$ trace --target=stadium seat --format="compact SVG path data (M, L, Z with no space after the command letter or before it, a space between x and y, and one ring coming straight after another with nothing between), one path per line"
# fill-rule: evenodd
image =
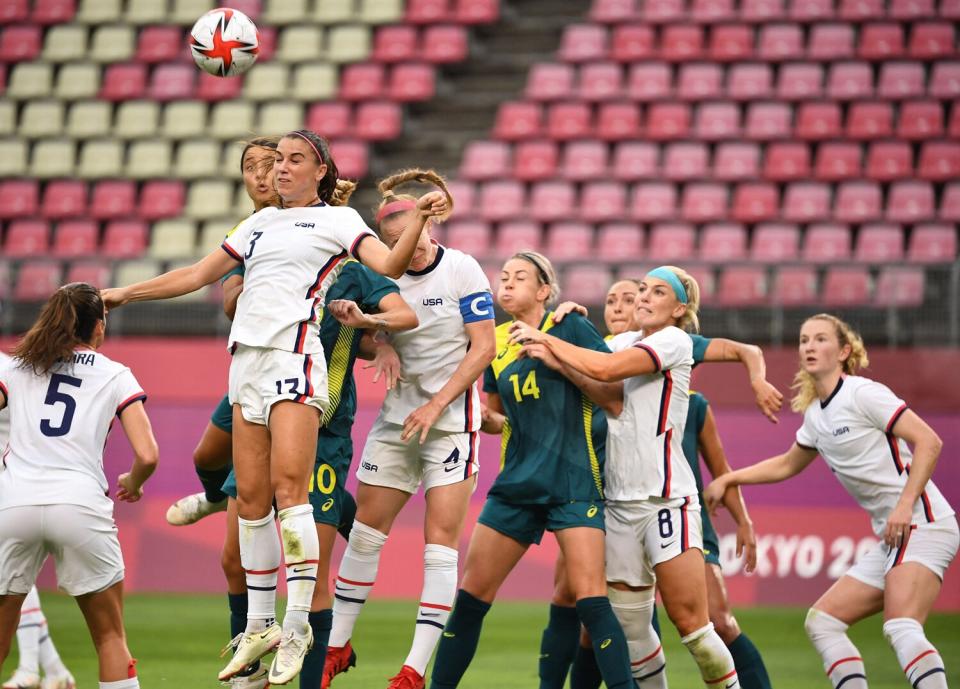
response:
M685 223L657 223L651 228L647 253L651 260L662 262L688 260L693 255L696 234L693 226Z
M185 25L191 25L196 21L197 17L205 13L214 9L215 0L171 0L169 14L171 21Z
M73 142L53 139L39 141L33 145L30 168L31 175L43 179L58 177L72 177L75 170L75 156L76 150Z
M232 182L220 180L200 180L192 183L189 188L184 213L188 217L203 220L207 220L228 215L232 204L233 186Z
M68 22L74 17L76 10L76 5L75 0L37 0L34 4L31 20L37 23L46 25L59 24Z
M644 142L626 141L615 146L612 168L613 177L618 180L625 181L633 181L652 177L656 174L658 167L658 147L654 144Z
M718 98L722 95L723 67L716 64L690 63L680 67L677 83L677 96L682 99L694 101Z
M841 0L838 15L840 19L851 21L862 21L875 19L884 16L885 12L885 4L883 0Z
M892 136L893 128L893 111L890 103L862 102L864 103L851 103L847 119L846 135L851 138L865 140L872 140Z
M523 185L514 181L493 181L486 183L481 187L477 210L480 217L492 221L500 221L522 216L524 212L525 191Z
M348 101L355 101L381 98L385 91L385 74L383 66L371 63L348 65L343 69L340 85L339 98Z
M326 44L324 52L327 61L337 64L356 62L367 58L371 51L371 45L370 28L360 25L338 25L328 29L326 36ZM315 59L312 56L304 59Z
M5 29L0 37L0 61L7 62L16 62L33 60L39 55L41 48L41 30L39 26L33 25L14 25Z
M239 99L245 83L253 80L253 76L247 76L245 80L237 79L220 78L205 74L198 74L197 85L194 95L198 99L206 101L225 101L235 99ZM282 74L278 75L282 80L277 82L281 95L286 91L286 69L283 65ZM274 65L266 64L258 68L255 73L266 68L273 68Z
M157 136L159 128L160 105L154 101L144 100L134 100L119 103L116 109L115 125L112 134L122 139L152 138Z
M589 137L592 127L592 116L589 104L581 102L562 102L551 105L548 112L546 128L547 135L554 140L565 141L573 139L580 139Z
M939 9L939 16L944 19L954 19L952 20L960 19L960 3L956 0L942 0Z
M0 141L0 176L5 177L19 176L24 175L27 171L27 156L28 146L26 141L15 139L5 139Z
M177 149L173 170L174 177L191 179L217 176L219 172L220 152L221 148L219 142L207 140L191 140L182 142Z
M528 250L539 251L541 243L541 229L539 223L523 220L513 220L499 224L494 249L497 258L505 259L518 252Z
M565 179L573 181L586 181L607 176L607 144L597 141L578 141L565 144L560 169L561 176Z
M437 23L445 21L449 18L450 9L448 0L408 0L406 8L406 13L404 18L405 22L413 24L426 24Z
M724 184L708 183L687 184L683 193L681 205L681 217L686 220L697 222L707 222L723 219L726 215L728 200L727 188Z
M276 56L280 61L291 63L314 61L321 59L324 55L323 46L324 31L320 26L292 24L280 30L277 42Z
M691 125L691 109L686 103L667 103L654 103L650 105L647 114L646 137L655 141L664 141L687 138Z
M954 27L951 23L942 21L934 23L917 23L913 25L908 52L910 57L922 60L931 60L955 55L955 34Z
M527 212L520 215L527 215L537 221L552 221L571 218L575 213L576 205L576 190L573 184L561 181L552 180L533 184L531 188Z
M762 140L769 140L786 138L790 135L791 110L790 106L784 103L767 103L762 102L749 104L745 121L744 133L747 139Z
M422 58L433 64L445 64L461 62L467 59L469 54L468 34L463 26L432 26L425 29L422 38Z
M56 229L52 249L52 255L59 257L68 257L88 256L94 254L97 249L99 230L97 223L91 220L74 220L59 223Z
M514 154L514 162L512 176L517 179L524 181L537 181L551 178L556 175L559 155L555 143L547 141L529 141L516 144Z
M539 63L532 66L529 71L525 92L526 97L536 101L548 101L568 98L573 95L574 69L571 65L552 63Z
M631 206L631 217L636 220L648 222L673 218L675 214L677 195L675 186L671 184L651 182L638 184L634 187Z
M685 14L684 0L647 0L642 6L640 14L643 20L654 23L661 23L674 22L683 19Z
M612 59L622 63L630 63L653 58L655 54L654 44L655 40L653 28L649 25L624 24L613 27L611 42L610 55Z
M452 218L463 218L471 216L475 210L477 191L474 184L461 180L450 180L448 183L448 189L455 200Z
M960 178L960 143L949 141L930 141L924 143L921 150L918 168L918 174L921 179L937 182L944 182Z
M924 303L925 289L924 270L908 267L883 267L880 271L877 279L873 303L878 307L919 307Z
M850 259L851 249L851 235L848 227L844 225L827 223L810 225L805 234L802 257L804 261L812 263L830 263L846 261Z
M779 223L760 223L754 229L750 255L752 261L767 263L778 263L798 260L799 255L800 234L796 225Z
M105 288L111 286L111 268L109 264L101 261L88 261L72 262L68 268L65 280L66 283L79 282L84 282L98 288Z
M717 291L717 303L722 306L737 307L753 307L763 305L766 301L766 273L765 268L750 266L726 268L722 273Z
M802 22L819 21L832 18L834 10L834 0L790 0L789 5L790 5L789 16L791 20Z
M213 104L210 109L210 120L208 128L208 134L220 140L230 140L234 141L247 139L254 130L254 122L255 104L239 99L235 101L227 101ZM319 131L314 127L316 123L308 118L307 127ZM349 106L342 104L338 104L345 108L349 111Z
M849 24L832 24L815 24L810 31L810 37L807 49L807 58L817 60L835 60L852 58L854 54L854 27Z
M74 103L70 108L65 128L66 134L72 138L91 138L105 136L110 132L111 122L111 107L109 103L100 101Z
M756 177L759 173L759 162L760 154L759 147L752 143L726 142L718 144L714 157L713 176L718 179L726 181L750 179Z
M154 63L169 62L177 60L184 48L184 38L183 33L179 27L169 26L150 26L144 28L139 35L135 59L139 62Z
M6 180L0 179L0 219L22 218L34 216L38 213L39 201L39 192L38 183L34 180Z
M168 103L164 108L161 133L165 138L177 140L203 136L207 130L207 104L202 101L179 101Z
M130 26L100 26L92 34L89 58L97 63L109 63L126 61L133 57L135 46L135 31Z
M823 143L818 148L816 159L814 175L817 179L827 181L842 181L846 179L856 178L860 176L862 150L860 144L845 142L843 143Z
M628 223L610 223L601 226L598 232L596 253L599 259L609 262L621 262L626 258L632 259L641 256L643 249L643 231L640 225Z
M796 119L795 133L798 138L814 141L839 138L842 132L841 119L841 109L838 103L820 102L799 103Z
M604 103L599 105L596 126L596 135L600 138L607 141L617 141L636 138L640 128L640 115L638 107L631 103ZM960 106L954 109L960 112Z
M823 89L823 68L817 63L801 63L786 63L780 67L777 91L777 97L786 100L803 100L822 97Z
M711 23L723 21L727 21L735 19L735 14L732 0L693 0L690 7L690 16L693 21L699 23Z
M579 81L577 89L578 97L591 102L609 100L621 96L623 89L623 75L621 67L615 63L602 62L582 65L579 69Z
M940 62L934 63L931 77L929 83L929 95L934 97L943 99L960 97L960 61L952 62Z
M546 236L545 251L552 261L561 262L580 260L593 255L592 241L593 237L592 228L584 223L566 221L554 223L548 227Z
M943 133L943 110L940 103L933 101L910 101L902 104L899 110L897 129L897 137L915 140L922 140L940 137Z
M23 137L34 139L39 138L55 137L62 134L64 126L64 103L60 101L29 101L24 106L21 112L18 134Z
M784 195L782 217L789 221L807 221L830 218L830 201L831 189L830 185L810 182L799 182L787 185Z
M57 220L61 219L82 217L86 214L87 206L87 191L84 182L62 180L48 183L44 191L41 210L44 218Z
M671 74L669 65L662 63L638 63L631 66L628 77L627 94L630 99L642 102L653 101L669 97L672 91Z
M9 0L0 6L0 24L7 24L26 21L29 15L28 0Z
M17 129L17 110L16 103L10 100L0 100L0 136L7 137L14 135Z
M844 182L837 186L834 207L834 219L844 222L863 222L881 219L881 191L878 184L870 182Z
M35 302L47 300L53 292L57 290L61 283L61 267L59 263L45 260L38 260L21 263L13 293L13 298L18 301Z
M79 60L85 57L87 52L87 27L75 24L53 26L47 30L41 57L48 62L65 62Z
M828 97L840 100L851 100L869 97L873 95L873 78L871 66L864 62L839 62L831 65L828 78L827 93Z
M886 219L895 222L910 223L933 219L935 214L934 207L934 193L932 185L926 182L914 181L900 181L891 185L888 192L886 212Z
M402 21L403 15L403 4L402 0L361 0L357 11L356 18L360 21L367 24L379 24L396 23Z
M499 0L455 0L454 20L459 24L471 25L476 24L489 24L495 22L499 17Z
M242 82L238 80L213 77L217 82L235 82L242 83L243 98L255 101L263 101L283 98L287 95L288 89L289 67L283 63L276 62L262 64L245 76ZM362 79L358 75L356 88L362 83ZM344 70L344 78L347 79L347 70ZM355 69L363 66L354 64ZM341 98L345 97L341 91Z
M911 177L913 173L913 156L910 144L903 142L875 142L870 145L867 158L866 171L867 178L880 181L890 181L903 178Z
M498 109L493 131L493 136L499 140L514 141L537 137L541 134L543 115L540 104L523 101L509 101L501 104Z
M3 255L8 258L27 258L45 255L48 250L50 230L48 222L36 220L18 220L9 224L6 233L6 238L3 249Z
M356 116L356 136L366 141L382 141L396 139L401 135L403 122L402 115L402 110L397 104L388 102L379 102L375 103L362 103L357 107Z
M898 23L868 23L863 26L860 33L858 49L859 57L871 60L882 60L901 57L904 53L904 46L903 27Z
M829 307L854 307L866 305L869 299L870 285L870 277L865 267L829 267L827 271L824 280L820 298L822 304Z
M468 144L463 156L459 174L464 179L474 181L501 178L509 174L511 154L510 146L499 142L487 141L473 141Z
M894 19L902 20L906 20L930 18L935 16L934 4L933 0L891 0L889 10L889 16Z
M150 238L148 253L151 258L162 260L193 257L196 240L197 229L195 223L189 220L178 219L162 220L154 224Z
M477 220L459 220L448 223L446 235L446 244L462 251L478 259L486 258L491 252L492 240L492 233L489 223Z
M98 220L113 219L127 217L134 213L136 202L136 188L134 182L123 180L121 181L105 181L97 183L93 189L89 212L90 216Z
M185 64L161 64L154 69L148 93L149 98L163 102L187 99L193 95L194 83L197 71L193 66Z
M788 60L796 60L804 58L803 37L803 31L801 26L794 24L768 24L760 27L758 41L757 56L764 60L774 62Z
M698 106L695 120L694 131L697 138L710 141L738 138L740 133L740 109L735 103L706 103Z
M265 0L265 6L263 12L262 18L266 23L279 25L296 23L305 20L308 14L307 0Z
M405 63L392 67L390 75L390 82L388 88L388 94L391 99L398 102L411 102L426 101L433 97L436 88L435 81L435 69L432 65L412 63Z
M416 58L418 54L418 32L414 26L406 25L398 25L394 26L385 26L377 30L371 57L377 62L390 63L408 61Z
M331 142L331 151L337 162L338 168L343 177L349 179L360 179L367 175L369 167L369 151L367 145L363 142L348 140L337 140Z
M273 26L265 26L261 25L258 27L259 37L259 47L258 60L261 64L270 61L274 56L278 39L277 28Z
M667 24L661 31L660 54L661 58L672 62L679 62L700 59L703 55L703 45L704 41L702 28L698 25L680 24Z
M907 257L911 263L952 263L957 255L957 233L956 228L948 224L930 224L917 224L911 232Z
M558 56L562 61L575 63L606 59L607 55L607 32L604 27L594 24L570 24L565 27L561 38Z
M727 87L727 95L735 100L741 101L768 98L773 94L773 70L769 64L743 63L730 66L728 72Z
M784 307L791 307L813 305L817 300L817 276L814 268L810 266L789 266L780 268L775 272L770 298L773 304Z
M617 24L636 18L637 13L637 5L636 0L594 0L591 5L589 16L591 20L602 23Z
M808 177L810 173L810 150L806 144L799 142L787 142L783 143L772 143L767 148L764 167L764 178L776 181L789 181Z
M25 100L48 97L51 92L53 67L49 64L38 62L23 62L12 66L5 96L18 100Z
M900 262L903 258L903 231L899 225L876 223L862 226L857 237L854 258L857 262L874 263Z
M678 181L707 177L709 152L706 145L699 143L673 143L666 146L663 153L662 174L668 179Z
M596 303L604 295L612 280L611 272L607 267L599 265L579 265L568 267L563 274L564 298L580 303Z
M747 256L747 233L743 225L735 223L721 223L708 224L703 229L700 236L699 259L715 263L744 260Z
M783 5L783 0L743 0L740 9L740 13L741 19L750 22L765 22L778 20L786 17Z
M881 66L878 88L878 95L883 98L894 99L901 99L921 97L925 95L925 69L923 64L918 62L885 62Z
M136 25L156 24L167 21L167 8L166 3L157 3L156 0L128 0L124 18L126 22Z
M338 72L336 66L326 62L300 64L295 67L292 73L292 81L290 91L291 96L302 102L313 102L318 100L333 99L337 93L338 83Z
M764 183L745 183L737 186L734 194L732 212L732 218L737 221L750 223L773 219L777 215L778 207L778 193L775 185Z
M106 69L99 97L111 101L125 101L144 97L146 93L146 65L138 63L122 64L109 65Z
M170 174L172 166L172 145L170 141L149 139L141 141L137 141L131 144L128 151L126 169L126 175L135 179L145 179L161 177L165 177Z
M156 180L147 182L142 188L138 212L139 216L147 220L173 217L178 216L183 206L185 193L183 183L176 181L166 181Z
M581 219L590 222L603 222L623 219L626 214L626 188L618 182L604 181L587 182L583 187L579 206Z

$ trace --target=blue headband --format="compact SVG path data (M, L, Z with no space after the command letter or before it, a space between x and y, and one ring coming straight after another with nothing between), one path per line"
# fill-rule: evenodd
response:
M688 304L688 298L686 290L682 282L673 270L665 266L661 266L648 272L647 277L652 277L657 278L666 282L671 286L678 300L684 304Z

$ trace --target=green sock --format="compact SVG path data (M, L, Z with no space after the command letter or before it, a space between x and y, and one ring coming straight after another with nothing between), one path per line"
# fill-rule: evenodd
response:
M349 540L349 536L355 519L357 508L357 504L354 497L348 491L344 490L341 503L340 522L338 526L338 531L344 540Z
M728 647L734 660L740 684L743 689L771 689L771 683L759 650L745 634L741 633Z
M227 495L222 490L222 486L229 474L231 468L229 464L221 469L208 470L195 467L196 473L203 487L206 498L209 502L214 503L220 502L226 499Z
M652 618L651 622L652 626L656 633L658 638L662 639L662 635L659 623L658 614L658 609L656 605L654 605Z
M602 679L592 647L578 646L576 654L570 673L570 689L599 689Z
M456 688L477 650L483 619L492 606L460 588L458 592L453 610L448 620L438 646L430 683L431 689L451 689Z
M592 640L594 653L604 681L608 689L633 689L634 685L626 639L606 595L579 599L576 604L577 611Z
M304 659L303 665L299 677L300 689L317 689L321 685L329 636L332 624L332 608L309 612L308 620L314 635L314 641L313 646L308 652Z
M539 667L540 689L563 689L567 674L579 643L580 621L575 607L564 607L551 604L548 624L543 633L541 641Z

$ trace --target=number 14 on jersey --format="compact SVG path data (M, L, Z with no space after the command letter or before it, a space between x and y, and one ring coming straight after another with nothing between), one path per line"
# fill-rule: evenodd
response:
M512 384L515 396L516 402L524 402L523 397L532 397L535 399L540 399L540 390L537 384L536 377L536 371L531 370L527 375L521 387L519 380L519 374L513 374L508 377Z

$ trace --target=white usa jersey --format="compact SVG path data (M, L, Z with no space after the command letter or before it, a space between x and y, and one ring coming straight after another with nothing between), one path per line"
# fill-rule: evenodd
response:
M847 491L870 514L872 527L876 535L882 536L888 516L898 501L907 480L913 455L906 442L893 435L892 428L908 406L884 384L859 376L841 377L832 394L823 402L816 400L805 410L803 423L796 435L797 445L818 452ZM933 482L929 481L914 507L912 523L919 524L937 521L953 514L953 510Z
M692 353L693 345L688 333L672 325L647 337L638 332L623 333L611 339L608 344L613 352L635 347L642 349L648 353L656 365L655 373L635 376L624 380L624 406L620 415L608 423L605 471L607 500L643 500L651 497L676 498L694 495L698 492L694 475L682 451L682 442L688 409L690 376L693 363Z
M380 415L389 423L402 424L410 413L427 403L448 382L466 354L469 344L465 324L495 318L489 282L476 260L460 251L438 245L435 259L431 265L420 271L408 271L397 281L401 295L415 312L419 321L418 328L392 334L392 343L400 358L402 380L386 398ZM438 430L452 432L478 431L480 424L480 411L477 387L475 383L445 409L433 427Z
M38 375L30 368L16 364L0 372L0 387L7 399L11 422L9 444L3 458L4 470L0 475L0 509L24 505L83 504L112 511L112 502L106 494L108 487L102 465L102 452L114 417L133 402L146 400L146 395L129 369L98 352L87 349L77 349L72 362L57 365L46 374Z
M10 426L9 413L9 409L5 408L0 411L0 457L2 457L6 447L9 435ZM12 363L12 358L0 351L0 376L2 376L4 370ZM0 471L2 471L2 465L0 465Z
M345 260L355 253L362 239L373 234L354 209L342 206L321 205L285 209L265 208L239 224L224 240L222 247L230 256L244 264L244 287L239 299L229 338L229 348L238 343L255 347L271 348L305 354L317 354L323 351L319 335L319 324L327 290L337 278Z

